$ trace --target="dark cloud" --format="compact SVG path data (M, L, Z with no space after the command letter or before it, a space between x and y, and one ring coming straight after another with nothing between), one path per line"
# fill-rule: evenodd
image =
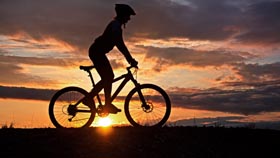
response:
M230 27L237 25L237 21L239 16L240 16L241 10L237 7L228 3L224 0L204 1L187 1L190 5L183 5L167 0L160 1L156 0L147 2L145 1L137 1L133 3L139 12L132 25L133 25L132 29L134 32L142 34L149 38L161 38L180 37L184 37L192 39L207 40L220 40L228 38L236 31L234 30L225 28Z
M180 107L190 109L217 111L231 113L247 115L251 115L266 112L280 112L279 101L280 103L280 81L272 82L248 89L230 90L215 89L197 90L184 90L181 88L174 88L167 91L171 99L172 106L176 107ZM56 90L39 89L19 87L10 87L0 86L0 98L17 98L24 99L45 100L49 100ZM125 99L124 95L117 98L120 99Z
M182 48L162 48L148 47L144 47L148 50L147 51L146 57L149 59L154 57L157 61L158 65L156 65L157 69L161 69L167 66L178 64L185 64L194 66L199 67L214 66L231 65L256 57L256 56L251 54L247 52L229 51L223 50L203 51L199 51L190 49Z
M49 101L56 91L57 90L45 89L37 89L33 88L17 87L12 87L0 86L0 98L12 98L23 99L40 100L44 100Z
M46 85L53 85L57 84L57 81L55 81L43 78L39 76L34 75L25 73L23 67L20 66L12 63L6 63L0 62L0 68L1 66L0 72L1 76L0 79L0 83L9 85L13 84L14 85L21 85L25 84L25 85L29 84Z
M246 9L243 14L241 20L242 20L241 27L243 27L243 33L237 36L236 39L240 42L245 43L260 44L279 43L280 41L280 21L279 17L280 13L280 1L262 1L262 2L250 4Z
M59 59L50 57L48 58L30 57L9 56L2 55L0 55L0 63L7 63L16 65L21 64L35 65L44 66L61 66L65 67L70 66L77 66L79 62L85 61L82 59L78 59L76 58L75 60L71 58L69 58Z
M252 87L249 89L232 90L210 89L205 90L197 91L193 93L186 93L182 94L171 92L170 92L172 100L174 106L178 106L187 108L205 110L218 111L248 115L251 114L256 114L264 112L279 112L280 110L279 104L280 100L280 82L279 81L275 82L271 82L263 85L264 86Z
M25 71L24 66L21 64L36 66L34 65L41 66L48 66L67 67L71 67L76 66L78 69L78 66L85 60L76 58L75 60L71 58L62 59L50 58L26 57L12 56L4 55L0 55L0 68L1 66L0 72L1 76L0 79L0 83L10 85L26 85L30 84L35 85L57 85L59 81L53 81L55 80L45 78Z
M0 6L1 24L0 33L11 34L18 32L25 32L29 34L33 37L39 39L50 36L62 40L79 47L86 49L92 40L93 36L96 36L102 32L107 22L114 14L112 11L114 6L108 1L103 1L99 0L93 1L88 0L83 2L71 0L62 0L58 1L54 0L47 1L41 0L23 0L7 1L2 1Z
M230 38L235 35L245 31L250 32L260 33L265 30L269 30L265 36L267 38L262 41L260 37L259 41L264 43L273 42L274 39L279 37L272 34L279 32L278 25L271 27L274 23L274 21L279 21L277 17L277 7L274 7L275 12L272 12L268 9L263 11L269 18L265 23L261 24L266 27L256 27L248 21L253 21L260 15L251 11L251 7L247 6L260 6L265 5L270 6L269 1L253 1L249 0L245 1L217 0L206 1L204 0L189 0L187 5L182 5L178 3L171 2L167 0L163 1L158 1L150 1L146 3L142 1L137 1L132 4L139 10L139 13L132 23L132 32L147 35L144 37L153 38L160 38L181 37L188 38L192 40L224 40ZM257 7L255 12L262 12L262 7ZM244 40L250 40L250 37L244 37Z
M262 64L251 64L239 63L235 68L235 69L240 76L242 76L244 82L254 82L267 81L276 80L280 80L280 62L275 62L277 63L266 64L260 65Z
M280 80L264 81L264 82L256 80L254 81L250 81L244 82L246 81L240 82L224 82L223 85L227 87L244 87L246 88L251 87L255 88L259 87L268 86L280 83Z
M18 87L6 86L0 85L0 98L8 99L11 98L18 99L22 99L37 100L50 101L51 99L55 94L55 93L59 91L61 89L44 89L36 88ZM116 101L120 102L124 102L126 97L127 96L118 96L116 99ZM99 94L101 98L105 98L103 94ZM62 97L61 99L63 99Z
M210 40L222 40L230 38L238 33L247 31L236 38L241 41L279 42L279 2L261 1L246 1L241 3L241 1L233 2L229 0L213 0L209 1L201 0L193 0L187 1L189 5L184 5L167 0L151 0L131 1L127 0L122 2L130 4L134 7L137 13L137 17L132 17L125 34L127 38L134 36L143 36L149 38L160 38L181 37L193 39ZM86 50L95 37L102 33L109 20L115 16L114 9L114 4L118 2L113 0L86 0L82 1L68 0L51 0L47 1L39 0L15 0L11 1L5 0L0 1L0 34L13 34L20 31L26 32L35 38L43 38L46 36L51 36L69 43L85 50ZM246 5L250 7L244 7Z

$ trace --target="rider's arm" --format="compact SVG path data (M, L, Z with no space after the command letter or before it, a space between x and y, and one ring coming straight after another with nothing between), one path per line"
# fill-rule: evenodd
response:
M116 44L116 45L119 50L125 57L129 64L130 63L131 63L133 59L124 42L122 36L118 36L118 38Z
M120 27L119 29L117 29L113 31L114 33L114 39L115 37L114 41L116 42L116 45L119 50L125 57L128 62L128 63L132 64L130 63L133 62L134 59L132 57L125 44L123 40L122 33L122 31Z

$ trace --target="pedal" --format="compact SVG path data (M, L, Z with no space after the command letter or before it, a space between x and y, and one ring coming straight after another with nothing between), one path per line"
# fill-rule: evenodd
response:
M103 107L103 105L98 105L97 109L97 113L99 117L106 117L110 114L108 112L104 112Z

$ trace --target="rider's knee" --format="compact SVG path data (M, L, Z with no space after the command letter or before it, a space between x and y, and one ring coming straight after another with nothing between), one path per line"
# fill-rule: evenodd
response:
M114 73L113 72L108 75L108 79L111 81L113 81L114 77Z

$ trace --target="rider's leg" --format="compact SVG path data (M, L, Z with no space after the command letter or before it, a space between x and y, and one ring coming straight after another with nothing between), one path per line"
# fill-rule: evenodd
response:
M111 99L112 83L114 78L114 74L111 66L109 61L105 55L99 55L94 57L93 56L93 60L95 67L101 78L101 81L96 85L96 89L92 91L98 91L99 89L103 87L104 88L105 100L105 107L107 107L109 112L116 113L122 111L111 104Z
M112 84L114 77L113 71L109 63L108 62L104 62L104 63L101 68L96 68L96 69L99 74L101 78L101 81L98 83L97 88L99 88L99 86L104 88L105 101L105 105L110 105L111 103L111 98Z
M94 64L96 68L96 70L101 70L102 68L102 63L104 63L104 59L106 62L106 56L104 55L99 55L98 51L93 47L95 45L92 45L89 50L89 56L92 61ZM87 96L84 97L82 101L85 105L90 106L94 104L93 99L93 97L97 95L103 88L103 82L102 80L93 86L95 87L89 92Z
M98 94L103 88L103 84L101 80L100 82L97 83L94 87L89 93L89 96L88 97L92 98Z

